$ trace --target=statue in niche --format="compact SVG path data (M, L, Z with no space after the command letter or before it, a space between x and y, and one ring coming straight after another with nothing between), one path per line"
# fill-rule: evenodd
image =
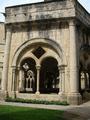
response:
M29 91L33 91L35 79L33 71L29 70L27 72L26 85L26 90Z

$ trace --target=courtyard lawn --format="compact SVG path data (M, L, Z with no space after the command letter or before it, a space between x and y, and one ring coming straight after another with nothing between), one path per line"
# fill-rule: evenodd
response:
M20 107L10 106L0 105L0 120L65 120L61 117L63 116L63 111L54 110L40 109L28 108L24 107Z

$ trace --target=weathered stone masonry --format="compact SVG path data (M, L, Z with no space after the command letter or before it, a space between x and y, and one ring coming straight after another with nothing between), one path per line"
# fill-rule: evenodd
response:
M31 4L6 7L5 12L6 16L5 20L6 32L6 42L4 56L3 68L1 84L1 93L0 93L3 98L8 94L8 96L26 99L48 100L59 101L66 101L72 104L78 104L82 103L82 98L89 98L90 84L90 50L89 52L90 46L90 14L79 4L77 0L76 1L72 0L46 0L43 2Z

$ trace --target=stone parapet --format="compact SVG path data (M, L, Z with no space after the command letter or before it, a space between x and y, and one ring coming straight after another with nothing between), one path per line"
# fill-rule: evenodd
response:
M75 15L75 11L74 4L72 2L68 1L53 1L55 2L51 1L53 2L46 2L36 3L32 4L24 5L9 7L6 8L6 24L13 23L23 22L32 21L40 20L51 19L65 18L70 17L74 17Z
M10 7L6 7L6 12L5 10L6 16L6 24L13 23L25 22L32 21L43 20L48 19L46 20L51 19L56 19L60 18L58 19L68 18L72 18L74 17L78 19L84 24L87 26L90 26L90 14L83 8L80 3L76 1L76 3L75 3L70 0L58 0L56 1L49 1L37 3L22 5L14 6Z

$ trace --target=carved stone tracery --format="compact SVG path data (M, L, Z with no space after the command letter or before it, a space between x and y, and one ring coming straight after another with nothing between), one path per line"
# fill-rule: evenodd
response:
M32 91L33 91L34 84L35 80L33 71L32 70L28 70L27 72L26 85L26 91L29 91L27 90Z

